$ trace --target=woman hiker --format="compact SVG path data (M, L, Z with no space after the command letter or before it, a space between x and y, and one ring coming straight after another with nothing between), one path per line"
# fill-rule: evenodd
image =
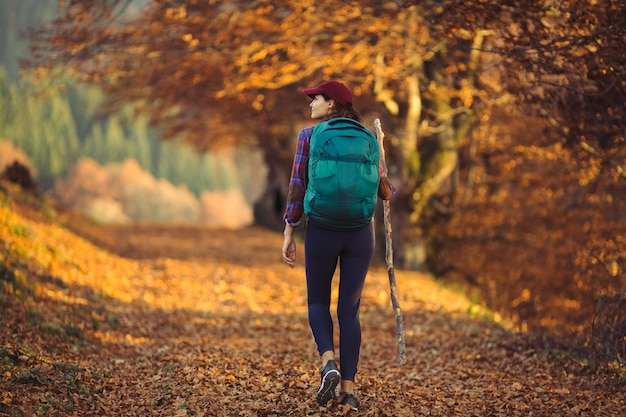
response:
M337 399L335 389L340 384L340 404L350 406L352 410L358 411L358 403L355 393L355 379L360 352L361 336L359 309L362 290L374 250L374 236L373 219L377 197L390 200L394 189L382 173L379 148L374 135L362 126L360 114L353 108L351 93L345 85L336 81L327 81L315 87L302 90L311 98L311 118L321 120L313 136L315 125L302 129L299 134L290 179L286 210L284 214L285 225L282 251L283 261L293 269L296 259L296 245L293 234L295 228L306 222L304 247L309 324L321 359L321 382L316 397L318 404L325 405L330 399ZM340 371L335 358L335 349L333 341L333 323L330 312L331 284L338 260L340 269L337 315L339 327ZM321 155L342 147L350 148L352 154L363 153L364 160L355 162L343 155L335 156L334 160L349 160L344 164L329 164ZM350 185L338 185L343 174L347 183L356 182L358 191L349 191ZM319 150L331 138L335 141L328 152ZM343 137L362 137L360 141L340 142ZM332 186L324 179L331 175L338 175ZM324 193L332 195L326 199ZM330 201L325 207L323 201ZM328 130L330 125L336 130Z

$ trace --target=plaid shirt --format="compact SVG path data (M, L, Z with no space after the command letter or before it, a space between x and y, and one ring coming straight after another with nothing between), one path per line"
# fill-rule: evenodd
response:
M297 226L302 222L304 207L304 198L306 183L306 167L308 160L310 145L310 140L314 126L310 126L301 130L298 137L296 150L292 167L289 186L286 209L283 218L288 225Z
M314 126L310 126L301 130L298 137L296 150L292 167L289 186L286 209L283 218L286 223L292 226L298 226L302 222L304 211L304 197L306 189L306 176L311 137ZM379 193L380 198L389 199L395 192L395 188L383 177L384 169L382 160L380 165L381 181L385 183L391 194L383 196Z

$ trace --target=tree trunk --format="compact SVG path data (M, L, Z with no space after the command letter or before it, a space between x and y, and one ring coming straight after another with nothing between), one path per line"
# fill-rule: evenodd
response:
M267 176L265 189L253 208L255 224L274 230L283 230L284 226L283 215L286 205L293 154L295 148L293 139L295 135L293 126L283 120L278 121L267 119L267 131L259 132L259 146L263 153L264 162L267 168ZM277 149L283 150L277 153Z
M414 86L414 82L409 82L409 109L407 117L407 134L424 137L417 146L405 141L406 146L416 146L415 155L418 159L414 161L408 156L408 171L417 186L408 188L413 192L404 203L411 212L401 220L404 228L401 251L402 266L406 268L418 270L427 270L428 257L430 242L424 231L424 225L429 223L429 219L423 217L437 214L427 214L426 210L434 195L444 193L454 201L455 188L454 183L449 180L457 170L459 155L459 145L468 132L471 125L475 121L471 108L463 106L453 108L449 92L451 87L441 71L442 62L436 57L427 63L433 66L431 73L440 75L433 77L434 87L429 87L431 97L428 106L437 117L430 121L432 127L425 126L425 130L413 132L409 127L413 126L417 129L419 120L415 120L414 107L422 102L416 99L415 95L419 96L419 89ZM485 37L492 35L491 31L480 31L472 42L473 51L469 57L468 66L470 70L467 79L469 89L476 90L476 70L479 64L480 55L477 51L481 48ZM409 152L409 148L405 148L404 152Z
M394 208L393 229L396 233L395 238L398 243L396 247L397 263L403 267L418 270L424 270L426 261L424 241L422 229L417 226L417 222L411 222L411 215L413 211L413 205L411 199L411 191L415 189L420 175L421 159L418 147L419 125L422 112L422 100L419 85L419 77L423 69L420 65L410 78L407 85L408 106L404 129L405 133L401 147L402 165L399 195L393 200Z
M287 198L289 178L289 173L282 166L278 165L273 166L268 164L268 176L265 190L259 199L254 205L254 214L255 224L274 230L282 231L284 223L282 217L285 209Z

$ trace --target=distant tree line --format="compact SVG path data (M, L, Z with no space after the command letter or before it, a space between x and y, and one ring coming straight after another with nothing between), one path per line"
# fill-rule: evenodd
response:
M205 191L241 188L251 203L259 187L258 179L252 184L247 184L246 176L251 176L245 169L236 170L235 165L248 167L257 165L255 152L239 149L235 152L199 154L196 150L173 141L163 142L159 131L151 128L145 116L137 116L130 107L115 115L104 114L100 111L104 96L98 87L79 86L71 79L64 80L63 85L48 89L30 82L19 75L19 60L27 56L29 52L28 30L50 21L56 16L58 9L57 1L21 0L0 1L0 140L8 140L27 155L37 176L40 191L50 191L56 181L66 175L74 164L82 158L91 158L102 166L134 158L142 169L158 178L165 179L176 185L185 185L197 198ZM142 5L141 0L130 1L136 8ZM132 14L132 7L125 12Z
M172 141L162 142L156 130L150 128L145 116L136 116L130 107L120 114L107 116L99 113L98 103L102 101L101 92L95 87L89 88L69 85L64 91L43 91L26 80L10 81L6 71L0 68L0 139L8 140L29 157L37 172L37 180L42 191L50 190L58 179L63 178L74 164L82 158L88 157L103 165L135 159L143 169L158 178L165 179L176 185L185 185L198 197L206 190L227 190L233 188L248 188L236 167L238 160L245 166L252 165L248 158L254 158L254 153L241 150L235 153L199 153L189 146Z

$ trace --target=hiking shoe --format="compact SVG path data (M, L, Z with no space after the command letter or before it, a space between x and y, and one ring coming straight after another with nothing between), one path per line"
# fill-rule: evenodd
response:
M329 360L321 371L321 382L320 387L317 393L316 400L320 405L324 405L331 399L336 399L336 395L335 390L340 381L341 377L336 362L333 360Z
M350 406L351 410L354 411L358 411L358 401L353 393L342 393L343 397L340 403L343 406L347 405Z

